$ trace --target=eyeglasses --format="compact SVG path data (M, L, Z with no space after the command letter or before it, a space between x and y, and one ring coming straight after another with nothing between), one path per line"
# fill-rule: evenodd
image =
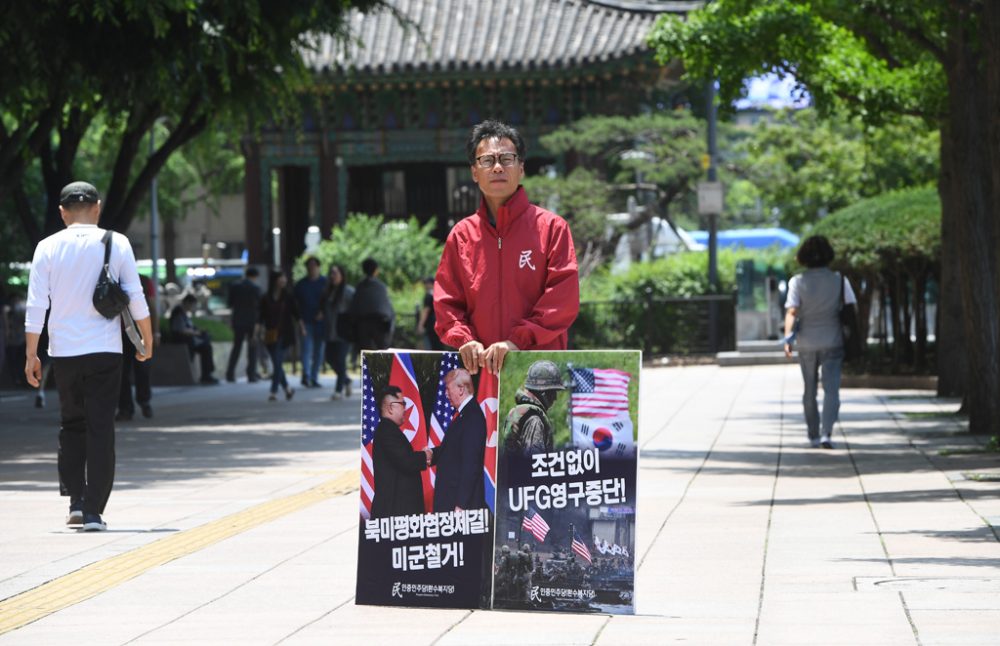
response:
M498 160L502 167L512 167L517 162L519 155L516 153L505 152L498 155L490 154L481 155L475 159L477 166L483 169L489 169L493 168Z

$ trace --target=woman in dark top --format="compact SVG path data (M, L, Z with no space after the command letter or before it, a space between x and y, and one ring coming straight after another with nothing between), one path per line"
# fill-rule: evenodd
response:
M418 320L417 329L417 333L423 337L423 349L437 351L442 351L446 348L440 340L435 330L436 319L434 311L433 293L435 280L432 276L424 279L425 293Z
M286 400L291 400L295 391L289 387L283 367L285 349L295 344L295 329L296 323L304 331L304 327L299 316L297 307L293 298L287 289L288 279L282 270L276 269L270 274L268 292L262 297L260 309L260 321L264 334L264 342L273 363L269 401L276 401L279 386L284 389Z
M326 322L326 359L338 376L331 399L337 400L351 395L351 380L347 372L346 360L350 346L350 341L341 335L342 330L338 328L338 320L348 313L354 294L354 287L346 283L346 275L342 266L333 264L329 268L326 287L320 305Z

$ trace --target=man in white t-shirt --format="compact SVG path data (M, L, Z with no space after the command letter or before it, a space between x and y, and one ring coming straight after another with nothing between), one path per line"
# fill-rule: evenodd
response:
M37 388L42 373L37 348L48 309L49 354L52 358L61 407L58 462L61 494L71 499L67 525L82 526L84 531L99 531L107 529L102 516L113 485L115 467L114 418L119 392L123 348L120 317L107 319L94 308L92 298L104 261L103 230L97 227L102 207L96 188L85 182L73 182L62 189L60 196L60 214L67 228L42 240L36 247L31 267L25 323L26 339L25 375L29 383ZM113 233L108 271L129 296L129 310L146 345L146 354L135 353L138 361L147 361L152 355L152 327L148 308L140 284L133 252L125 235Z

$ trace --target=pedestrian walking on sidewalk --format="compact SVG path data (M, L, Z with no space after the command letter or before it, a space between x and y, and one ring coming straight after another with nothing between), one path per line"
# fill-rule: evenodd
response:
M131 352L123 352L122 370L120 392L116 421L130 421L134 416L136 403L138 403L143 416L148 419L154 415L151 405L152 392L151 381L151 363L138 361ZM147 304L151 313L156 310L153 304L153 284L151 279L145 276L140 276L140 281ZM159 342L159 335L154 331L152 340L146 341L156 346ZM122 333L123 347L128 347L128 337L123 327Z
M235 382L235 370L245 339L247 344L247 356L246 369L248 382L252 383L258 381L255 334L259 316L259 309L262 293L256 282L260 271L255 267L251 266L246 269L244 278L229 287L228 302L231 312L231 325L234 335L233 343L229 357L225 377L228 382Z
M839 393L844 352L839 313L841 308L841 290L845 304L857 303L849 281L827 267L836 255L827 238L820 236L811 236L804 241L797 252L797 261L807 269L790 280L786 300L784 352L791 358L793 342L797 344L800 366L804 382L803 406L809 442L815 448L832 449L832 429L839 416L840 400ZM817 404L818 384L821 379L824 393L822 415Z
M287 277L281 269L276 269L271 272L267 294L261 299L260 310L260 325L263 330L265 345L271 358L272 368L269 401L276 401L279 388L284 390L286 400L291 400L295 391L289 386L283 365L285 349L295 344L296 323L304 336L305 331L294 299L287 289L288 281Z
M303 327L301 352L302 378L301 382L303 387L316 388L320 387L318 377L324 360L325 336L326 325L321 302L327 287L327 279L320 274L320 261L311 255L306 261L307 274L294 285L294 296Z
M347 283L344 268L333 263L328 270L327 285L322 301L322 308L326 325L326 359L336 373L336 383L331 398L336 400L351 395L351 380L348 374L346 362L351 343L349 339L344 338L345 328L350 327L349 310L355 291L354 287Z
M97 190L86 182L74 182L61 189L59 212L67 228L44 239L36 247L31 266L25 323L26 341L25 377L36 388L43 373L37 350L47 308L51 310L48 322L49 346L60 400L61 416L58 461L61 494L70 498L69 525L81 525L86 532L107 529L102 517L112 489L115 467L114 417L119 390L123 348L119 317L106 318L94 308L93 295L104 265L105 252L104 231L97 226L102 208ZM126 236L112 232L108 268L112 280L117 280L129 298L128 307L143 338L152 341L152 328L149 310L141 288L132 249ZM146 354L136 354L137 361L147 361L153 352L151 341L145 347Z

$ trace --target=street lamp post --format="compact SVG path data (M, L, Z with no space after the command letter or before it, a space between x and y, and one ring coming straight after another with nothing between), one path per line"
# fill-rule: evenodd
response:
M159 225L157 175L153 175L150 190L151 195L150 242L152 298L154 321L158 321L160 312L159 297L159 278L158 265L159 255L158 251L159 243ZM155 152L155 130L158 119L150 130L149 141L149 152L151 158ZM158 324L154 324L154 329L158 329Z

